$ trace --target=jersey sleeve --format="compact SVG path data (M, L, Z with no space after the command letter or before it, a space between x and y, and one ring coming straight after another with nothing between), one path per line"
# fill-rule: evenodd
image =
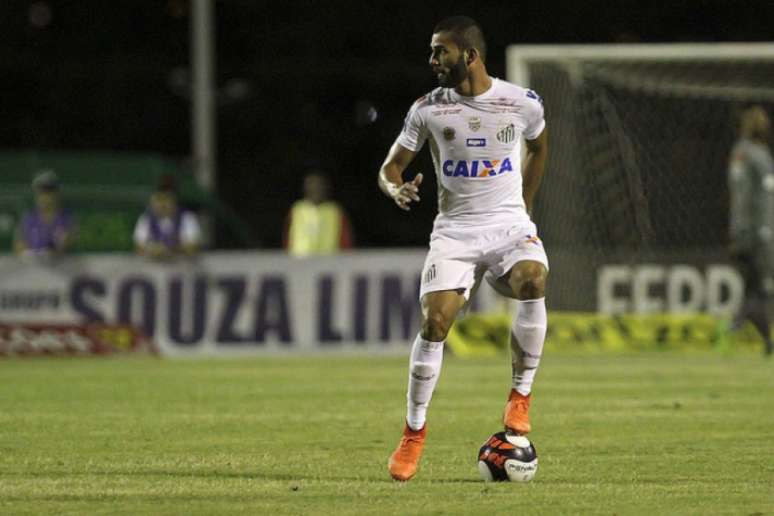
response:
M402 130L396 141L405 148L415 152L420 150L424 144L427 138L427 128L420 107L424 99L423 97L414 103L406 116Z
M533 140L539 137L545 127L543 100L537 93L532 90L526 90L526 110L527 124L523 133L524 137L528 140Z
M181 223L181 234L180 238L182 243L188 245L199 245L202 239L200 227L197 216L193 213L187 211L183 213Z
M142 214L139 218L135 226L133 237L134 243L138 246L145 245L149 242L150 236L150 225L147 214Z

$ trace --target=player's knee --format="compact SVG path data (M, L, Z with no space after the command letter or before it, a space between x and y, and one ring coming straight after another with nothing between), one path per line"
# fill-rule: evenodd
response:
M518 294L517 298L522 300L529 299L537 299L545 296L545 279L538 277L536 278L530 278L523 281L519 287L517 294Z
M546 277L547 273L545 268L542 264L536 263L525 264L518 268L512 276L512 288L517 299L523 300L540 298L545 296Z
M434 342L440 342L445 340L451 325L452 320L439 311L430 311L427 315L423 323L421 333L422 338Z

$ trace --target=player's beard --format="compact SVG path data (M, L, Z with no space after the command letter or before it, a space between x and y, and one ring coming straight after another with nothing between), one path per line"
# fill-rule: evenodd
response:
M464 55L461 55L457 62L448 69L448 72L438 76L439 86L446 88L455 88L467 78L469 74L467 67L465 63Z

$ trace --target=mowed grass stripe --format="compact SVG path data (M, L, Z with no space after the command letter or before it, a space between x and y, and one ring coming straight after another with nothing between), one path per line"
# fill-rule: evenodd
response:
M392 482L386 473L386 459L399 438L405 408L406 358L390 356L282 356L234 359L164 360L150 358L0 360L0 513L211 514L215 513L278 514L511 514L516 511L536 514L774 514L774 364L753 355L646 353L631 355L546 355L538 374L533 403L533 439L540 455L537 479L529 485L485 484L477 479L475 454L486 437L498 430L510 372L507 358L480 360L447 359L430 412L428 443L419 475L406 485Z

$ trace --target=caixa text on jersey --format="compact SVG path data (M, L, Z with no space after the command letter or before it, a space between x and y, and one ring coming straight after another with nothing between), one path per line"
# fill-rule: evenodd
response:
M443 175L451 177L482 178L487 178L513 171L513 167L509 158L499 160L445 160L442 167Z

